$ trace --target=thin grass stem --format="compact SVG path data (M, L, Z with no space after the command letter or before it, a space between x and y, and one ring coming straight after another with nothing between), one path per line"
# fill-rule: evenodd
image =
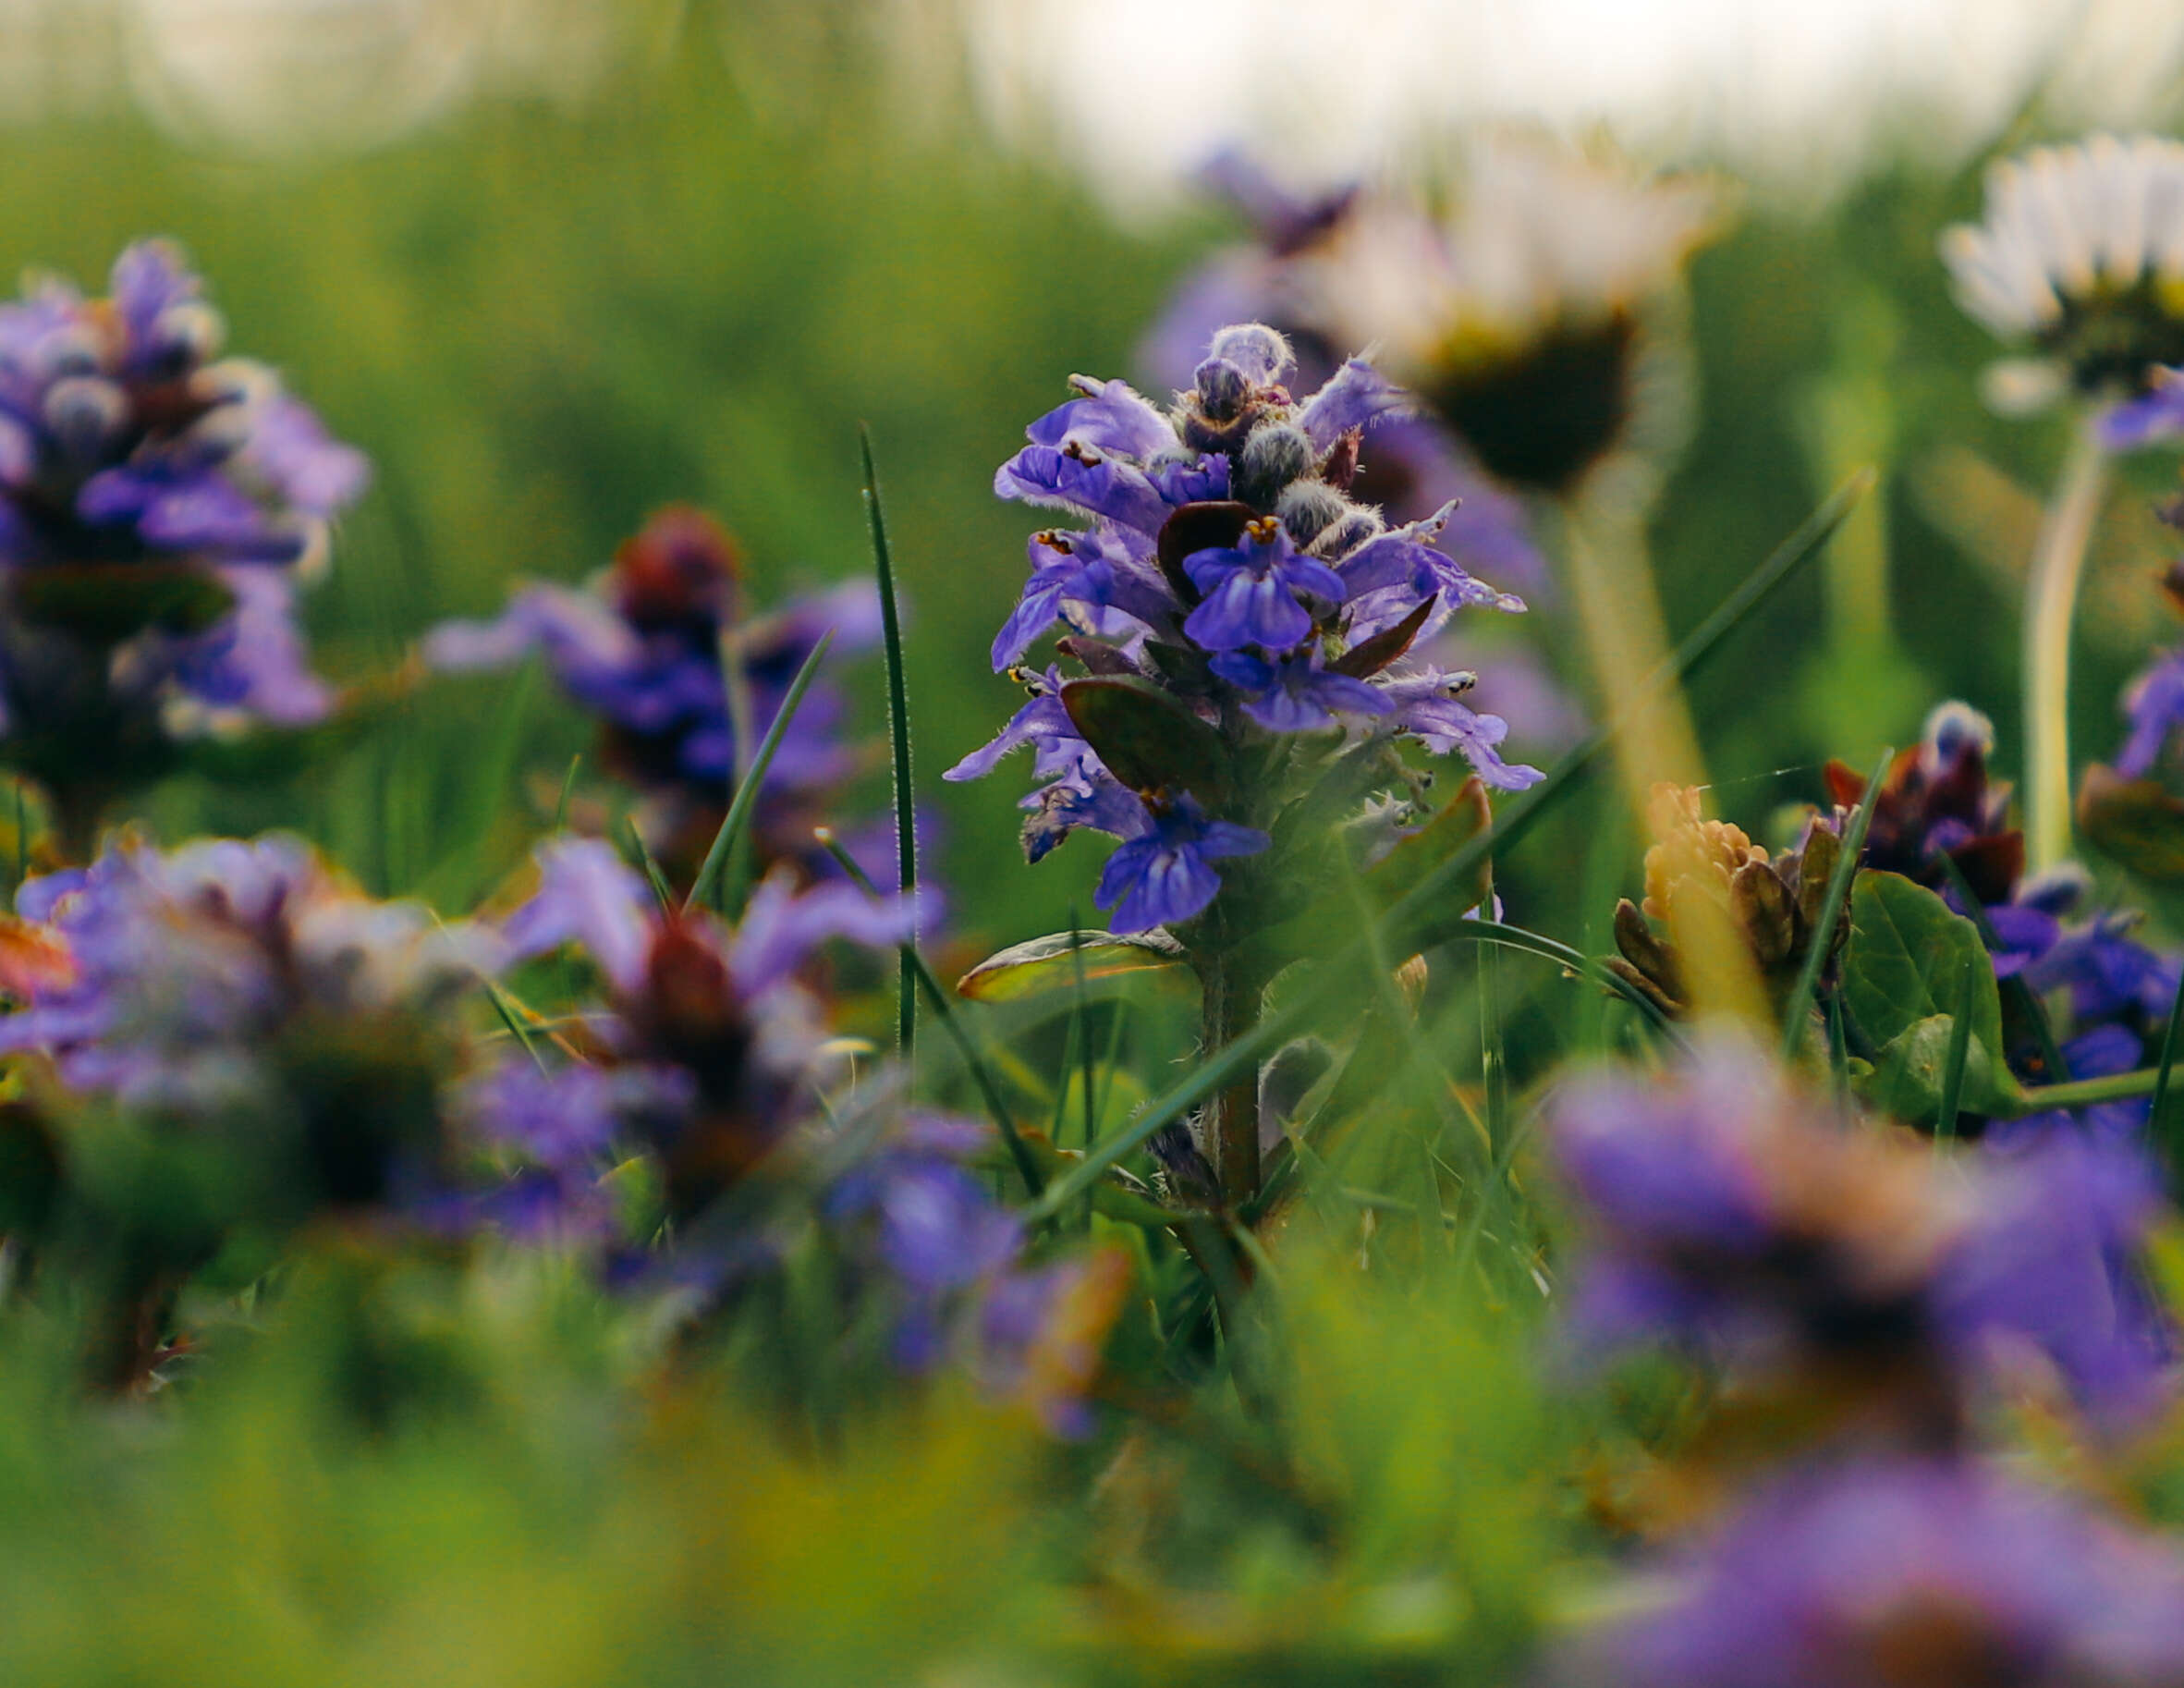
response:
M903 646L890 544L875 470L869 427L860 424L860 443L863 483L883 623L885 665L888 696L891 759L898 868L898 887L908 896L917 886L914 789ZM898 981L897 1039L901 1052L907 1059L914 1050L916 1003L911 972L906 959Z

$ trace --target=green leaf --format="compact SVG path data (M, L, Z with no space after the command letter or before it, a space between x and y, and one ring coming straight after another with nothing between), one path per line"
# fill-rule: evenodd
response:
M1075 983L1080 962L1085 982L1138 972L1165 971L1183 965L1183 947L1165 932L1154 930L1131 936L1086 931L1079 934L1056 933L1012 946L981 961L958 980L957 993L968 999L993 1002L1024 997Z
M1364 884L1377 909L1384 911L1431 874L1454 859L1458 851L1492 828L1493 814L1484 783L1474 776L1466 779L1450 800L1424 826L1402 839L1362 875ZM1487 900L1492 893L1490 866L1482 858L1470 872L1447 888L1447 913L1451 918Z
M1216 811L1226 801L1229 784L1228 759L1218 732L1172 696L1137 679L1119 677L1094 677L1068 682L1061 690L1062 702L1078 730L1118 780L1136 790L1185 789Z
M1978 1112L2016 1091L2000 1060L2003 1046L1999 995L1985 948L1972 922L1953 912L1938 896L1901 875L1869 870L1859 874L1850 899L1852 930L1843 956L1843 992L1847 1010L1867 1041L1884 1053L1872 1090L1902 1096L1899 1117L1925 1119L1938 1109L1952 1015L1968 964L1973 972L1970 998L1971 1045L1967 1058L1962 1102Z
M1919 1124L1936 1119L1942 1115L1954 1021L1952 1015L1939 1014L1921 1019L1883 1048L1879 1061L1853 1085L1868 1104L1897 1119ZM1998 1095L1993 1059L1975 1035L1966 1049L1959 1098L1978 1111Z

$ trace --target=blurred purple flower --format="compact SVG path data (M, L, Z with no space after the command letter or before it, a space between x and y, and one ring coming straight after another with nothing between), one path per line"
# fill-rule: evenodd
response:
M603 720L607 764L671 811L658 832L660 847L701 855L725 808L736 771L735 738L723 667L725 638L740 659L754 744L770 728L797 674L826 631L835 631L834 654L872 647L881 637L876 593L860 581L753 617L741 603L739 553L721 525L700 510L677 505L661 511L617 550L613 565L583 591L546 583L523 586L495 620L446 623L432 630L423 646L428 664L449 672L500 668L537 651L566 692ZM857 769L856 752L841 738L847 701L823 678L809 688L766 773L756 825L765 861L805 857L817 810Z
M1844 1130L1827 1101L1806 1095L1753 1047L1717 1036L1660 1080L1611 1072L1568 1082L1549 1100L1547 1119L1557 1161L1590 1217L1597 1243L1576 1284L1570 1324L1580 1350L1596 1352L1644 1342L1680 1343L1749 1364L1793 1362L1806 1352L1858 1359L1885 1376L1891 1362L1922 1358L1971 1378L2015 1354L2044 1354L2088 1413L2104 1424L2129 1423L2166 1392L2170 1350L2167 1329L2138 1285L2133 1254L2156 1204L2155 1185L2139 1150L2063 1130L2036 1134L2009 1152L1983 1151L1945 1176L1919 1140Z
M1802 1470L1761 1490L1696 1551L1665 1568L1665 1599L1632 1617L1612 1621L1566 1652L1556 1681L1630 1688L1970 1688L1990 1684L2070 1684L2072 1688L2139 1688L2184 1677L2184 1564L2169 1543L2131 1534L2072 1499L1971 1464L1905 1459Z
M89 300L61 280L34 280L18 302L0 306L0 729L13 760L45 781L79 829L113 789L165 773L188 740L262 723L297 728L325 716L334 695L309 669L292 604L293 582L323 564L329 519L361 494L370 471L362 455L334 438L268 368L238 359L213 362L224 329L177 248L153 240L130 247L114 263L109 299Z

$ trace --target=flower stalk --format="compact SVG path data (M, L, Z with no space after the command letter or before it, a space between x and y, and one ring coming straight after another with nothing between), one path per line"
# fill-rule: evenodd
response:
M2071 807L2068 716L2071 628L2084 563L2107 483L2107 457L2092 427L2080 427L2042 526L2029 570L2022 642L2027 785L2025 813L2029 868L2035 874L2054 866L2071 853Z

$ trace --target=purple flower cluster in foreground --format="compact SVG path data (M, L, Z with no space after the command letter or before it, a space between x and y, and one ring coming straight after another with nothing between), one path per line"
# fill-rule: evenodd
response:
M1565 1681L1700 1687L2003 1682L2144 1683L2184 1672L2184 1559L2066 1499L1995 1474L1977 1448L1973 1406L1997 1391L2069 1403L2105 1434L2141 1425L2175 1395L2170 1333L2138 1276L2137 1250L2159 1204L2153 1167L2132 1145L2063 1129L2012 1155L1972 1146L1945 1160L1926 1142L1845 1117L1840 1104L1807 1093L1753 1046L1716 1033L1665 1076L1604 1075L1570 1082L1551 1097L1546 1118L1556 1155L1589 1220L1594 1246L1579 1266L1572 1319L1581 1352L1667 1340L1725 1366L1730 1389L1793 1394L1817 1410L1800 1424L1805 1442L1687 1551L1654 1568L1635 1614L1601 1624L1567 1652Z
M2068 1498L1975 1463L1888 1457L1800 1472L1761 1491L1693 1552L1666 1570L1663 1598L1652 1608L1590 1639L1562 1678L1633 1688L1938 1688L1960 1684L2069 1684L2073 1688L2141 1688L2184 1676L2184 1561L2168 1544L2135 1535Z
M1980 1148L1947 1168L1917 1139L1846 1129L1834 1104L1803 1092L1750 1046L1716 1039L1661 1081L1609 1074L1574 1080L1554 1094L1546 1115L1557 1157L1592 1218L1597 1245L1577 1285L1571 1318L1580 1344L1592 1351L1667 1339L1740 1367L1836 1364L1847 1355L1897 1361L1909 1354L1969 1380L2038 1361L2095 1417L2114 1424L2137 1420L2171 1392L2170 1335L2139 1283L2132 1259L2159 1203L2153 1168L2134 1144L2057 1131L2009 1154Z
M992 646L993 667L1019 674L1031 696L996 739L947 771L951 780L982 777L1017 747L1031 746L1042 788L1026 800L1025 848L1034 862L1080 826L1122 838L1097 893L1120 933L1189 921L1205 911L1221 889L1215 862L1262 851L1281 787L1226 809L1185 770L1162 765L1173 744L1141 743L1122 777L1071 711L1070 682L1057 665L1037 674L1017 667L1059 624L1058 654L1092 676L1160 691L1216 734L1230 757L1260 741L1293 760L1309 752L1282 743L1299 735L1340 735L1336 749L1361 755L1407 736L1438 755L1459 752L1488 786L1519 790L1540 776L1500 756L1507 724L1458 701L1475 678L1407 661L1405 653L1462 608L1522 609L1521 602L1478 581L1435 544L1455 507L1396 529L1350 495L1373 429L1408 411L1409 400L1361 359L1344 364L1311 397L1294 398L1285 385L1295 361L1283 336L1260 324L1223 328L1172 410L1163 410L1120 382L1077 379L1078 397L1031 425L1028 445L996 472L996 495L1080 515L1089 527L1039 532L1030 542L1031 579Z
M33 279L20 300L0 308L0 723L15 756L53 783L65 783L88 747L96 746L109 764L148 756L153 741L261 721L293 727L325 716L332 695L309 668L292 610L293 581L324 566L328 520L361 494L369 471L361 454L334 439L263 364L215 357L224 331L197 278L172 246L153 240L130 247L115 262L107 298L88 299L57 278Z

